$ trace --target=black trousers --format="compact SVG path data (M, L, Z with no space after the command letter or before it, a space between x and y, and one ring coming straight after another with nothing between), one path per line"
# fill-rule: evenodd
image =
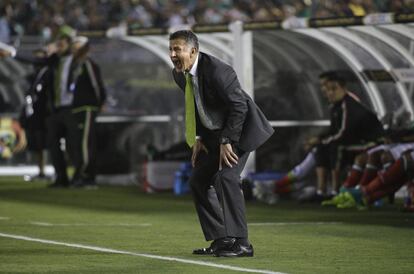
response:
M96 154L97 150L96 145L96 121L97 111L92 110L88 109L83 110L79 111L73 110L73 117L75 121L77 126L75 131L76 137L75 149L74 153L77 154L78 160L75 164L75 169L74 180L94 180L96 175Z
M375 146L375 142L366 142L368 143L354 144L348 144L344 145L332 143L327 145L321 144L317 145L315 152L316 165L319 167L324 167L328 169L339 169L352 164L356 156L365 151L369 148Z
M204 143L208 150L208 154L203 151L199 154L194 168L189 180L195 204L202 230L207 241L225 237L233 237L248 238L248 233L245 215L245 204L241 184L240 175L246 163L249 153L241 151L234 145L234 150L239 157L238 164L230 168L223 163L223 168L219 172L219 148L218 139L214 138Z
M77 124L72 113L71 108L61 108L51 114L47 119L47 140L52 163L54 167L56 175L56 182L65 185L69 184L67 172L67 164L65 151L62 148L61 139L63 138L65 141L66 150L69 155L71 160L75 166L80 164L80 159L78 153L76 153L76 149L78 141L77 128Z

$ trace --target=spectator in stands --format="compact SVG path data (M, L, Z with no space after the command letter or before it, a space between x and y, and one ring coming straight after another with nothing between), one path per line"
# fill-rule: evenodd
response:
M153 19L153 14L145 8L145 6L138 2L134 2L136 3L133 3L129 13L127 16L127 22L133 26L140 27L152 27L153 25L154 17Z
M14 11L11 19L14 24L20 25L26 34L44 35L43 32L48 30L57 18L62 21L59 25L66 24L82 30L89 30L104 29L124 23L128 23L136 27L168 27L182 22L193 23L193 16L196 23L202 24L209 23L227 23L233 20L253 21L282 20L290 16L305 17L336 17L365 15L374 12L412 12L414 8L411 0L341 0L307 1L299 0L281 1L237 0L215 1L202 0L198 1L156 1L144 0L138 1L128 0L116 1L96 0L82 1L78 0L68 1L30 0L25 1L7 0L6 4L12 7Z
M87 30L90 23L89 17L85 14L84 9L80 6L75 6L74 8L69 11L68 12L67 19L67 23L77 30Z
M365 16L367 13L366 9L362 0L349 0L348 6L351 11L353 16ZM369 0L368 2L370 2Z
M194 24L195 20L191 14L188 8L182 4L170 4L168 9L164 9L164 14L167 19L166 26L170 26L171 27L183 25L188 24Z
M391 1L388 1L388 8L391 12L392 11L400 13L405 13L412 12L414 9L414 5L413 1L407 0L395 0Z
M11 21L13 10L11 5L7 4L3 6L0 6L0 42L5 43L10 43L11 39L12 28L11 25Z
M310 7L305 4L303 0L298 0L294 1L295 16L298 17L310 17L311 15L310 11L311 13Z
M237 20L246 22L247 21L251 20L250 19L246 13L240 6L236 4L228 8L224 13L224 19L223 21L228 23L231 22L237 21Z

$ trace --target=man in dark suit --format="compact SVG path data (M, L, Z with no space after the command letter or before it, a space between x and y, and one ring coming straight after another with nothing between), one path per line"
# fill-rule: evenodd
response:
M194 250L193 254L222 256L229 257L253 256L253 248L249 241L245 213L245 205L240 180L240 175L246 163L249 153L254 150L267 140L273 134L273 129L253 101L242 89L233 68L214 57L199 51L198 39L195 34L190 31L183 30L170 34L170 57L174 65L173 76L178 86L185 92L186 118L186 141L192 149L192 159L193 171L189 180L201 226L206 240L212 242L209 247Z

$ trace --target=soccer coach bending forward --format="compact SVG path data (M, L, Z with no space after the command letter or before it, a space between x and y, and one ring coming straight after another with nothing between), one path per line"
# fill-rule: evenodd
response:
M243 194L241 188L240 175L246 163L249 153L254 150L267 140L274 133L272 128L262 113L251 99L242 89L233 68L214 57L199 51L198 39L194 33L183 29L170 35L170 57L174 66L173 75L177 85L185 92L185 109L186 141L192 149L192 159L193 171L189 180L201 226L206 240L213 241L209 247L194 250L192 254L232 257L253 256L253 248L248 239L248 232L245 215L245 207Z

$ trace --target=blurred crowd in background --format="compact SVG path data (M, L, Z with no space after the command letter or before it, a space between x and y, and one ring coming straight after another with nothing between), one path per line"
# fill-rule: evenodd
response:
M235 20L254 21L282 20L292 16L301 17L319 17L363 16L370 13L383 12L414 12L414 0L225 0L221 1L215 0L70 0L2 0L0 4L0 41L7 42L10 36L18 34L33 35L41 35L49 39L55 25L67 24L79 30L101 30L124 23L137 27L167 27L185 24L207 24L228 23Z

